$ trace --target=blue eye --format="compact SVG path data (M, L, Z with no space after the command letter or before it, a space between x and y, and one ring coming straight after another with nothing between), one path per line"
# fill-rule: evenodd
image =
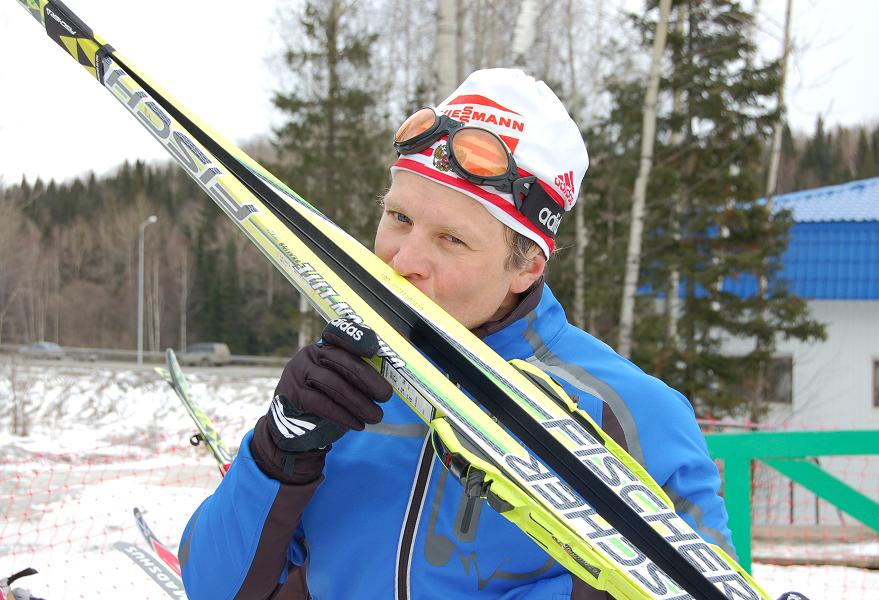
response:
M411 223L411 220L405 215L401 213L394 211L388 211L395 220L402 223Z

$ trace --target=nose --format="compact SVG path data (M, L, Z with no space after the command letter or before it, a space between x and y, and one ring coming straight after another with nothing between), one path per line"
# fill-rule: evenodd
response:
M426 245L417 232L411 231L401 240L397 251L391 259L390 264L398 273L410 281L414 282L427 279L430 272L428 250Z

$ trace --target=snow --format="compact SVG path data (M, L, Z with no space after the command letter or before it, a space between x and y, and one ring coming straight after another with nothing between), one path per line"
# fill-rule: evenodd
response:
M811 600L834 600L838 599L853 600L874 600L879 597L879 572L871 570L834 566L780 566L755 563L752 575L770 596L775 598L788 591L796 591L806 595Z
M0 573L4 576L31 565L40 573L16 583L47 599L104 597L134 599L168 597L136 564L113 544L120 541L147 548L131 514L134 507L141 507L153 531L174 551L187 519L219 481L219 473L208 451L188 444L195 427L170 388L151 368L138 369L126 364L32 363L0 354L0 510ZM188 376L192 394L203 406L234 453L242 436L265 411L280 370L276 368L192 369ZM23 408L30 424L28 436L12 436L11 401L14 397Z
M18 583L38 596L52 599L105 597L139 599L168 597L135 563L112 544L122 541L146 549L132 515L132 509L139 506L156 535L175 552L183 527L194 510L218 483L220 476L206 448L192 448L188 441L194 428L173 392L151 368L136 368L127 364L29 363L0 354L0 510L0 576L31 566L41 572ZM265 411L281 369L224 368L187 370L191 393L212 418L231 451L235 451L242 436ZM754 567L754 577L772 597L794 589L812 598L879 598L879 571L840 566L780 566L757 563ZM12 436L10 403L13 398L23 403L30 422L29 436ZM875 556L879 549L875 542L856 545L834 544L825 554Z

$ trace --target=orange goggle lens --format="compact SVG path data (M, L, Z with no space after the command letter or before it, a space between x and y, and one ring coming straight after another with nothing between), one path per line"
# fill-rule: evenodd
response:
M456 159L464 171L479 177L497 177L505 175L509 169L509 156L501 140L486 130L474 128L463 128L456 132L452 139L452 151Z
M437 120L437 114L430 108L422 108L412 115L400 126L395 135L395 143L403 143L413 139L433 127Z

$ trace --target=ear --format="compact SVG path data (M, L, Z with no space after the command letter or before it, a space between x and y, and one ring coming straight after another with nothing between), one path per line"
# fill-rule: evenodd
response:
M510 292L516 294L522 293L531 287L544 273L547 259L539 248L535 248L535 252L524 267L516 271L510 283Z

